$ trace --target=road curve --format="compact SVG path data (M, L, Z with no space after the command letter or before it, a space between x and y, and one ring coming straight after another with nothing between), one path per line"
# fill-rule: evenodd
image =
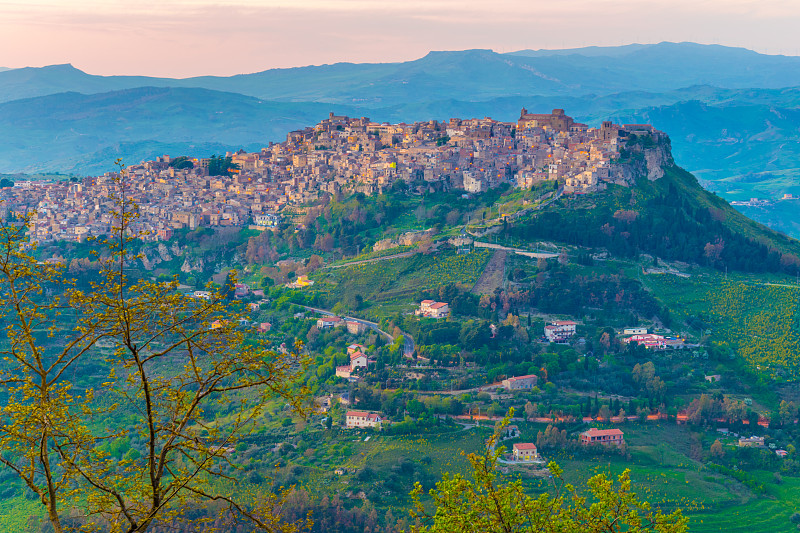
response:
M384 335L388 340L393 341L392 335L380 329L379 324L375 322L348 316L341 317L346 320L352 321L366 325L380 334ZM401 334L404 338L404 355L409 357L413 356L415 349L415 344L413 338L408 334L402 331ZM320 314L328 316L338 316L330 310L328 310L300 305L305 309Z

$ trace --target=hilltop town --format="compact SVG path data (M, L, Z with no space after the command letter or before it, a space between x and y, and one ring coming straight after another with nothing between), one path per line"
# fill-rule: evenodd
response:
M627 143L643 134L655 139L665 135L646 125L616 125L605 121L599 129L576 122L559 108L548 114L532 114L523 108L517 123L496 121L491 118L391 124L331 114L315 126L289 133L285 142L272 144L256 153L239 152L226 154L227 166L220 172L217 158L188 159L165 156L126 168L127 193L140 207L141 216L135 228L151 240L169 240L176 229L210 226L276 226L283 208L308 203L323 194L363 192L367 195L381 193L399 180L430 190L462 189L468 193L479 193L507 183L524 188L545 180L557 180L564 193L586 194L605 187L606 182L625 182L631 171L617 162ZM35 211L30 237L36 241L79 241L110 232L114 204L108 197L114 191L116 174L108 173L101 176L53 183L26 181L0 190L3 214Z

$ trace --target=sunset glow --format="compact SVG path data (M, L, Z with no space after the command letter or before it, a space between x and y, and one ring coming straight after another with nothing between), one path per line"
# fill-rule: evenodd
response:
M477 0L451 0L390 2L386 0L245 0L137 2L52 0L45 2L0 2L0 67L18 67L68 63L94 74L141 74L161 76L227 75L276 68L347 61L356 62L402 61L420 57L432 50L487 48L502 52L531 48L569 48L590 45L619 45L633 42L690 41L747 47L763 53L798 55L794 29L800 21L800 4L782 0L756 1L680 0L642 7L642 2L627 0L567 0L555 2L511 0L491 3Z

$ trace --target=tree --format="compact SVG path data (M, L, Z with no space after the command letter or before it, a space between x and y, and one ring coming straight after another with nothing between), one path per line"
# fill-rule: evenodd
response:
M724 450L720 441L716 439L710 448L710 454L714 457L724 457Z
M283 523L276 511L289 492L253 494L222 488L235 480L224 471L232 465L225 452L253 428L267 396L278 395L302 412L307 391L294 382L306 360L293 353L283 355L266 350L260 341L247 340L237 326L241 314L216 291L210 300L187 298L177 291L177 279L164 283L130 278L131 242L141 236L135 229L137 207L126 195L125 167L120 165L112 198L117 206L112 236L101 262L101 277L87 292L78 291L59 266L39 262L26 238L26 224L0 226L0 303L9 341L0 382L9 392L0 423L0 463L14 472L41 501L55 533L64 531L62 516L67 512L83 514L84 529L134 533L145 531L157 523L181 520L212 502L225 505L232 517L248 516L263 529L284 532L297 531L302 523ZM93 389L81 390L72 381L81 363L108 369L108 376ZM113 443L134 434L143 442L142 448L121 458L111 451L119 447ZM221 406L228 410L224 425L205 415ZM101 340L114 350L102 356L95 350ZM43 341L42 329L59 338L57 343Z
M641 533L645 532L680 533L687 531L687 521L678 510L668 515L652 510L649 504L640 500L632 490L629 470L625 470L614 482L602 474L592 477L587 483L588 497L563 481L560 468L554 463L548 464L554 480L552 494L544 493L535 497L527 494L520 480L504 482L496 471L497 461L502 449L494 449L499 432L495 432L484 455L469 454L468 458L472 467L472 481L458 474L451 476L447 474L428 492L435 507L434 514L429 514L421 500L424 490L418 482L411 494L414 501L412 515L420 524L411 528L412 533L450 533L459 532L504 533L508 532L533 533L622 532Z
M230 157L211 155L213 156L209 159L208 170L209 176L230 176L234 170L239 170L239 165L232 163L232 158Z
M524 408L526 416L526 421L528 421L532 418L535 418L538 414L538 406L529 401L526 403Z

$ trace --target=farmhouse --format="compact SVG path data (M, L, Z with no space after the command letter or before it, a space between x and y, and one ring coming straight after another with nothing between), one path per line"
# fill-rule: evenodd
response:
M739 447L764 447L764 437L752 436L748 438L743 437L739 439L738 444Z
M684 344L683 339L672 337L665 337L661 335L644 333L646 334L638 334L620 340L625 343L635 342L649 349L663 350L669 348L682 348Z
M601 430L596 428L590 428L590 429L580 434L580 440L582 445L598 444L611 445L609 444L620 445L624 443L624 436L622 431L618 429Z
M563 342L574 335L575 335L577 322L567 321L556 321L544 327L545 336L549 342Z
M503 386L505 389L510 391L515 390L529 390L536 386L538 382L538 376L534 375L521 376L508 378L502 381Z
M632 328L626 328L623 330L623 334L626 335L639 335L646 334L648 333L647 328L643 327L636 327Z
M520 461L534 461L540 459L536 445L532 443L515 443L513 446L513 455L515 460Z
M247 284L243 283L235 283L235 297L240 298L246 296L250 293L250 288Z
M350 355L350 367L351 371L352 371L358 368L367 368L368 364L368 360L365 354L361 352L355 352Z
M351 411L347 411L346 416L346 428L362 428L371 427L380 429L382 424L383 418L381 414L379 413L364 411L357 411L353 410Z
M437 302L433 300L423 300L420 304L419 308L415 311L415 315L433 318L447 318L450 314L449 304L442 302Z
M316 326L321 329L336 327L343 325L343 321L340 317L336 316L323 316L317 320Z
M355 335L361 334L367 330L367 326L363 323L352 320L346 320L346 326L348 333Z

